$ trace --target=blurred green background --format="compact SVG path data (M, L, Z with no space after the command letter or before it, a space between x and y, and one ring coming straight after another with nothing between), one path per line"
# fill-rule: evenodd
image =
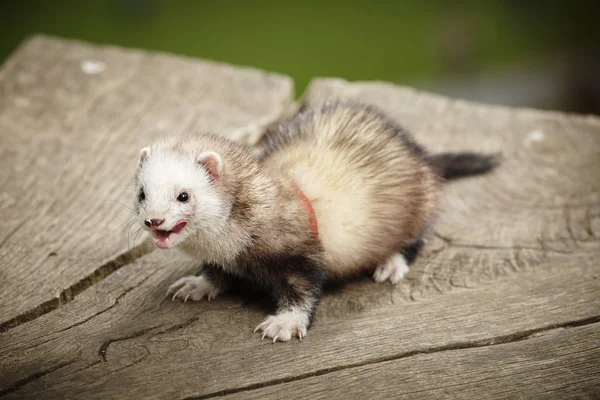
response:
M496 104L556 109L585 113L600 113L599 53L600 48L598 24L600 15L598 1L508 0L454 1L429 0L413 1L350 0L344 1L281 1L201 0L195 1L137 0L37 1L3 1L0 6L0 61L4 60L28 34L39 32L95 42L162 51L256 67L293 76L296 83L296 92L299 96L314 76L335 76L351 80L384 80L462 98Z

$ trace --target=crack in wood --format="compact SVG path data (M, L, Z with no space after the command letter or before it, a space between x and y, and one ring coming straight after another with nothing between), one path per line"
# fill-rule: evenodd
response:
M547 249L534 247L522 246L501 246L485 245L471 244L455 243L451 243L449 247L454 248L475 249L482 250L507 250L520 251L525 250L536 251L544 253L544 256L546 253L565 254L572 255L577 252L571 251L567 251L552 249Z
M569 237L572 240L570 241L576 245L574 246L578 246L578 241L575 236L573 231L571 218L569 209L566 206L563 210L565 221L566 227Z
M114 272L126 265L129 264L153 251L153 246L149 241L145 241L131 250L122 254L102 265L87 276L65 289L52 299L45 302L1 324L0 325L0 333L1 333L27 322L34 320L74 300L76 296L107 277Z
M515 262L517 268L523 268L523 269L527 268L527 264L522 258L522 253L523 251L524 250L520 249L515 252L515 258L514 262ZM542 249L542 253L543 257L547 257L546 249Z
M511 258L509 258L504 260L507 265L508 265L509 269L516 273L520 271L519 270L517 266L515 264ZM510 255L513 255L514 257L514 253Z
M89 317L70 326L57 331L57 333L63 332L71 329L75 327L83 324L100 315L105 313L105 312L109 311L118 305L120 301L123 297L134 289L141 285L151 277L149 275L136 284L128 288L116 298L114 302L108 307L94 314Z
M442 235L437 232L433 232L435 236L444 242L445 242L448 248L463 249L494 250L512 250L517 252L525 250L536 251L542 252L545 258L548 253L563 254L572 255L578 252L572 251L549 249L546 246L546 242L553 242L550 240L546 240L543 238L537 238L537 241L540 245L540 247L512 245L514 246L504 246L484 245L464 243L457 242L453 239ZM582 240L576 240L572 231L569 230L569 235L572 242L576 245L581 242L587 242ZM580 250L579 253L584 253L587 251Z
M452 239L443 235L436 231L433 231L433 235L443 241L446 245L450 246L452 243Z
M561 329L574 328L597 323L600 323L600 315L597 316L559 324L555 324L540 328L527 330L511 334L473 341L461 342L438 347L434 347L407 352L351 364L318 370L309 373L262 382L242 387L222 390L199 396L191 396L185 397L181 400L203 400L237 393L250 391L262 388L324 375L336 372L343 370L377 364L411 357L425 354L468 349L500 345L534 339L541 333Z
M463 253L473 250L485 252L490 251L508 252L506 256L498 256L492 259L500 264L490 271L489 279L493 279L500 275L504 276L513 273L518 273L529 266L523 256L523 252L537 252L541 253L541 257L538 262L545 260L554 255L568 255L588 253L588 250L582 249L576 251L569 251L557 249L548 249L543 238L538 238L539 246L511 245L513 246L471 244L458 242L457 239L450 237L433 230L431 233L434 238L439 239L441 245L434 251L430 252L428 248L424 249L424 256L428 256L426 262L429 263L436 256L453 249L461 257L465 255ZM423 270L421 273L432 289L439 293L443 293L448 289L453 287L462 288L472 288L473 286L455 279L454 270L447 274L449 278L445 281L428 276L437 272ZM418 301L412 291L408 299L411 301ZM460 263L470 262L475 262L475 259L470 260L464 259ZM479 280L484 276L479 270L480 275ZM412 288L414 292L417 288Z
M106 354L108 349L111 344L117 342L131 339L139 337L153 330L162 326L163 325L157 325L135 332L133 334L123 337L109 340L103 343L100 348L98 352L102 362L107 362ZM196 316L185 321L179 324L173 326L164 330L158 332L151 337L154 337L163 334L172 332L177 330L182 329L190 325L199 320L200 316ZM146 348L147 352L149 350ZM142 360L138 360L138 362Z
M67 374L65 376L73 375L73 374L84 371L88 369L92 368L97 365L101 363L103 361L97 360L89 364L84 366L80 368L73 371L71 371Z
M592 228L592 208L591 206L586 208L584 225L584 229L586 233L590 238L594 238L596 236L595 235Z
M23 225L23 223L20 223L6 236L2 242L0 242L0 248L4 246L9 240Z
M100 347L98 351L98 355L99 355L102 362L107 362L106 354L108 349L111 344L118 342L136 338L142 336L150 331L151 331L162 326L163 325L154 325L156 326L149 327L135 332L129 335L105 341Z
M437 291L438 293L442 294L444 293L442 289L438 284L437 281L434 276L430 276L429 275L428 280Z
M106 376L112 375L116 373L136 365L144 360L151 355L151 354L150 350L145 346L141 346L145 348L146 353L141 357L133 362L126 365L115 370L111 370L110 372L106 374L101 377L102 378ZM93 364L96 364L101 362L103 361L99 361L95 363Z
M174 331L182 329L192 324L200 319L200 316L195 316L179 324L173 326L162 331L158 332L151 337L153 337L164 334L174 332Z
M24 386L39 379L64 367L74 364L78 360L70 360L70 361L58 364L49 369L37 372L17 381L10 386L4 389L0 390L0 396L4 396L8 394L12 393L18 390Z

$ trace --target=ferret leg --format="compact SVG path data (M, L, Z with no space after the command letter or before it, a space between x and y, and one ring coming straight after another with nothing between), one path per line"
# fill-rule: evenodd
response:
M313 270L301 267L291 269L292 272L284 273L281 278L270 284L272 292L277 301L277 311L274 315L270 315L260 324L256 327L255 331L262 331L262 338L268 337L274 341L288 341L295 336L302 340L306 335L321 295L322 286L325 280L325 274L323 269L317 267Z
M377 266L373 278L376 282L380 283L389 280L393 284L397 283L408 273L409 269L405 256L400 253L395 253L386 260L386 261Z
M202 273L198 276L189 276L183 277L174 282L167 290L167 296L172 296L172 300L179 298L186 302L187 300L196 301L200 301L205 297L210 301L225 290L228 285L228 277L222 271L220 267L209 264L203 267Z
M426 241L424 237L422 237L414 242L414 243L408 246L401 251L402 255L405 257L407 265L411 265L414 261L424 246Z
M424 239L419 239L411 245L405 248L400 253L395 253L384 262L377 266L373 278L376 282L384 282L388 280L393 284L397 284L409 271L409 266L416 258L424 244Z

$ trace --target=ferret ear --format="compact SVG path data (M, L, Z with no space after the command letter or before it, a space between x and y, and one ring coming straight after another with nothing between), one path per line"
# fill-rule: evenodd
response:
M222 159L220 155L216 153L211 151L207 151L200 154L197 158L197 163L203 166L209 174L213 181L220 179L221 174L223 167L223 163Z
M145 161L146 161L150 153L150 148L148 147L144 147L144 148L140 150L139 161L139 165L140 165Z

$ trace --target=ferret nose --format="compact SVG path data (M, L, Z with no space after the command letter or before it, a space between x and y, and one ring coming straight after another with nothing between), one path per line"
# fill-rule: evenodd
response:
M164 219L160 219L150 218L151 219L146 219L144 222L146 226L151 227L157 227L161 225L165 221Z

